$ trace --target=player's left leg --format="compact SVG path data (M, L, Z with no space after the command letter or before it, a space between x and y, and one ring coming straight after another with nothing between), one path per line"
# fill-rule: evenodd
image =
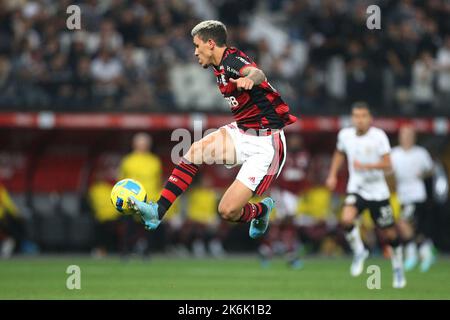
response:
M246 223L251 221L251 225L249 233L250 237L257 238L263 235L267 229L269 222L270 213L275 205L271 198L266 198L258 203L250 203L249 201L253 196L253 191L239 180L236 179L227 190L220 201L218 209L219 213L224 219L229 221Z
M435 255L433 251L434 247L433 241L429 238L425 238L421 243L419 249L419 254L421 262L420 267L420 271L423 272L427 272L434 263L435 263L436 259Z
M364 264L369 255L369 251L365 247L360 234L359 225L355 222L359 215L366 207L367 202L363 198L356 194L348 194L345 200L341 215L340 222L344 230L346 239L352 251L353 255L352 263L350 269L350 274L355 277L360 275L364 269Z
M403 267L403 246L401 245L400 236L396 228L392 208L388 199L383 201L371 201L369 207L372 218L377 226L381 229L384 237L388 242L392 250L391 257L391 261L393 272L393 288L404 288L406 285L406 280Z
M237 132L229 129L230 132L235 134L235 143L238 156L242 162L242 166L235 180L223 196L219 204L219 212L222 217L228 221L243 222L250 222L249 234L251 238L259 238L264 234L268 227L270 214L274 206L274 202L270 197L264 198L260 203L248 203L254 194L261 195L266 191L272 182L279 174L284 164L286 149L284 134L282 130L269 135L258 136L253 134Z
M404 274L403 265L403 248L400 242L400 238L396 229L394 225L389 227L382 230L384 236L387 240L392 249L391 256L391 261L393 272L393 288L404 288L406 285L406 279Z

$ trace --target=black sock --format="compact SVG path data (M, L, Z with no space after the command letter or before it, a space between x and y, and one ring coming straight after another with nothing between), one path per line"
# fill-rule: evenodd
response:
M391 240L390 239L389 244L392 248L395 248L399 246L400 245L400 241L399 237L397 237L393 240Z
M343 228L346 233L350 233L353 229L355 226L354 224L349 224L351 225L344 225Z

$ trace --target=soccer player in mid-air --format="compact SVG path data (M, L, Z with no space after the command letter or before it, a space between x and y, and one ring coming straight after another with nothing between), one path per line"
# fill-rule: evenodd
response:
M189 187L201 164L224 163L228 167L242 165L236 179L226 191L219 204L218 211L222 218L229 221L245 223L250 222L249 235L253 238L258 238L264 234L268 226L270 213L274 206L274 201L268 196L258 203L249 203L254 194L262 195L280 172L283 166L286 147L283 127L296 121L296 117L290 114L288 105L283 101L279 93L269 84L263 71L244 53L238 49L227 45L227 31L225 25L219 21L207 20L196 25L191 32L198 62L204 69L211 67L217 80L218 88L230 106L235 121L222 127L193 144L173 170L165 185L157 202L144 203L130 197L130 203L141 216L146 229L156 229L166 212L175 200Z
M433 245L430 235L429 224L430 220L427 216L426 207L427 194L425 186L424 179L432 175L434 165L431 157L426 149L415 144L416 137L414 128L410 125L401 127L399 134L399 146L393 148L391 156L394 175L395 177L397 193L401 204L401 217L399 224L401 237L405 244L405 262L404 266L406 271L412 270L418 262L417 246L419 246L419 254L421 262L420 269L422 272L426 272L434 262Z
M399 236L396 230L393 213L389 200L390 194L384 173L391 170L390 151L390 144L385 132L378 128L371 126L372 118L367 104L363 102L356 102L352 108L352 119L353 127L345 128L340 131L338 135L337 144L326 183L331 190L335 189L337 182L337 174L344 161L346 155L349 169L349 180L347 186L347 194L342 212L341 221L346 233L346 239L349 243L354 255L350 271L352 276L358 276L363 272L364 262L369 253L365 248L360 236L359 228L354 222L363 210L369 209L371 216L375 223L382 231L384 236L392 248L391 258L393 271L393 288L402 288L406 286L406 281L403 270L402 249Z

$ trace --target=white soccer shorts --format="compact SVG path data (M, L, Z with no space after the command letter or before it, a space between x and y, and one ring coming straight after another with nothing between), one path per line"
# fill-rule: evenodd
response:
M228 169L237 165L242 165L242 166L236 178L256 194L262 195L281 171L285 161L286 147L286 143L283 130L272 130L272 134L258 136L250 133L250 131L245 132L237 127L236 121L222 127L225 128L232 140L236 151L237 164L231 165L225 165Z

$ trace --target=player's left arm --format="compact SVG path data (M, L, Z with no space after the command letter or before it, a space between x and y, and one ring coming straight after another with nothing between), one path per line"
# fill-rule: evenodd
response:
M423 163L422 167L421 178L424 179L431 177L435 172L435 164L430 154L425 148L421 148L422 152L422 163Z
M391 162L390 155L391 154L387 153L382 156L380 161L373 163L369 163L365 164L361 163L357 160L354 161L354 168L357 170L370 170L374 169L383 170L388 172L392 170L392 166Z
M263 71L256 67L252 66L249 66L242 69L241 74L242 77L236 79L230 78L230 82L235 83L238 89L249 90L251 90L256 84L256 86L260 84L267 79Z

